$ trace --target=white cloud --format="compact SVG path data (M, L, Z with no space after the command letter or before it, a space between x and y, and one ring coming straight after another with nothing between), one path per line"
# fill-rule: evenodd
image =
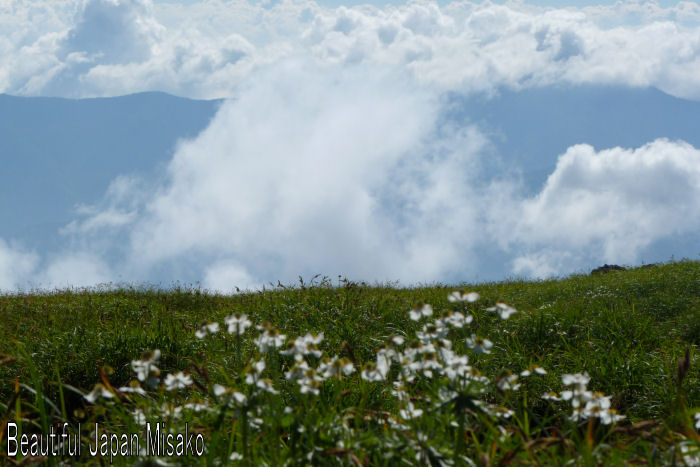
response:
M449 105L435 90L388 69L378 70L360 65L318 68L305 61L289 61L256 73L242 88L241 98L224 103L209 127L196 138L180 144L167 170L167 180L146 192L132 179L118 179L109 190L102 207L84 211L87 217L67 230L84 250L105 252L111 244L124 260L109 267L134 281L160 275L165 280L203 281L205 287L228 292L237 287L243 289L281 280L290 284L300 274L306 277L318 273L371 281L400 280L404 283L451 281L483 275L493 258L483 252L496 252L505 263L496 269L499 278L509 271L536 277L573 272L604 262L635 263L653 242L700 232L700 151L686 143L660 139L636 149L613 148L597 151L585 144L570 147L561 157L541 192L531 199L524 196L517 181L502 175L489 180L485 167L499 166L488 140L474 127L458 127L443 115Z
M239 265L230 262L226 263L217 263L207 268L204 272L204 280L202 285L205 289L227 293L232 293L240 291L253 290L259 287L261 284L253 279L244 268Z
M23 285L24 285L34 271L39 260L39 256L31 252L26 252L10 245L2 239L0 239L0 290L14 290Z
M308 57L325 64L359 63L402 67L430 86L463 91L491 90L499 86L519 87L557 83L607 83L656 87L679 96L700 100L700 6L686 1L665 9L653 2L619 2L614 5L556 9L535 7L518 1L505 4L457 2L441 7L425 0L381 8L367 6L326 8L307 0L287 0L268 5L241 0L200 2L186 5L138 0L32 1L8 0L0 5L0 27L6 32L0 40L0 91L18 94L81 96L112 95L154 90L199 98L238 96L238 88L255 69L293 57Z
M144 268L173 258L198 256L233 265L238 275L264 282L268 278L292 280L300 274L340 274L372 280L400 279L412 282L457 268L458 250L469 251L475 204L462 202L470 196L469 180L476 175L474 157L485 141L475 130L436 126L439 103L435 94L388 70L373 76L362 67L322 71L305 62L292 61L257 74L238 99L224 104L212 123L199 137L180 146L169 167L170 180L147 205L131 233L132 258Z
M82 205L76 207L76 212L81 218L72 221L59 231L62 235L92 235L106 228L112 229L124 227L132 223L137 219L139 206L143 203L148 193L141 180L134 176L126 176L122 175L114 179L110 184L105 193L102 206Z
M89 59L98 59L101 64L109 64L143 62L150 58L152 49L157 43L165 30L152 16L152 6L149 1L139 0L86 0L75 24L61 42L61 53L67 55L71 53L84 54Z
M590 258L606 262L629 264L638 261L640 253L654 242L667 237L696 233L700 235L700 150L682 141L676 142L660 139L636 149L613 148L596 152L592 146L582 144L570 147L559 159L556 168L547 181L542 191L534 198L506 205L508 211L495 211L516 221L501 225L497 235L503 245L510 245L513 250L527 251L514 260L515 272L545 275L565 270L571 271Z
M113 276L108 266L98 256L91 252L68 252L51 259L47 264L35 277L35 286L43 288L57 288L62 289L76 287L76 288L91 287L102 284L107 284L113 281Z
M41 288L47 289L52 288L87 287L112 281L112 274L106 264L96 254L85 251L69 251L53 256L42 262L40 255L35 252L27 251L16 245L9 244L0 238L0 291L14 291Z

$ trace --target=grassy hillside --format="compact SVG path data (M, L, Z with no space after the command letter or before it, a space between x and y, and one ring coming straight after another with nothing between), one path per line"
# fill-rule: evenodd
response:
M316 278L309 283L234 296L210 295L194 289L164 291L140 289L78 291L0 296L0 411L3 415L2 453L7 455L5 423L21 420L22 433L47 432L53 423L80 423L86 445L95 421L116 433L142 431L141 420L162 421L178 433L187 422L207 440L204 456L174 457L168 461L187 464L236 462L274 465L286 463L394 465L403 462L494 465L516 462L563 463L570 459L582 465L630 460L657 462L691 461L692 450L700 446L694 413L700 410L700 372L697 355L700 338L700 261L685 261L597 275L536 282L515 281L477 285L431 286L403 289ZM319 359L309 336L304 357L261 351L254 340L263 332L254 327L266 322L287 337L284 349L294 337L323 333ZM559 402L541 398L551 391L565 397L562 375L589 374L587 387L572 385L573 395ZM323 358L337 355L354 373L321 377ZM160 359L151 358L153 386L134 372L133 361L150 362L143 352L159 349ZM254 325L239 336L227 332L226 317L245 313ZM448 295L457 289L480 294L478 301L448 301ZM503 301L519 311L505 320L490 308ZM423 303L432 304L433 314L413 322L408 311L425 310ZM206 323L219 323L220 331L198 338L195 334ZM578 387L582 408L590 401L594 410L577 414L573 407ZM606 403L626 418L609 425L602 413L611 414ZM478 337L494 342L489 353L479 353ZM452 351L457 376L450 372L444 347ZM545 369L547 374L520 375L535 366ZM138 386L147 392L142 396L119 388ZM114 463L133 463L136 458L117 455ZM94 403L85 400L98 382ZM81 461L96 463L84 450ZM452 313L444 322L434 321L445 313ZM457 354L469 359L458 364Z

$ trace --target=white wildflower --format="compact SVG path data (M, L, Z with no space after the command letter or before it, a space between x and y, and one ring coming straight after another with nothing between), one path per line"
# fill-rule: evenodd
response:
M479 400L473 400L473 403L477 406L481 408L484 412L493 417L500 418L509 418L513 416L514 412L508 408L489 403Z
M202 339L207 336L205 335L217 333L219 330L219 324L215 322L213 323L207 323L202 326L199 330L195 332L195 336L200 339Z
M262 426L264 422L262 418L257 417L253 417L249 419L249 426L255 430L259 430Z
M501 378L497 381L496 385L500 391L516 390L519 389L521 385L517 383L518 379L518 375L513 374L509 374Z
M522 377L527 377L533 374L534 373L541 375L542 375L546 374L546 370L543 368L538 366L532 365L525 370L520 373L521 378Z
M700 449L697 444L695 444L690 441L685 440L679 443L680 451L684 465L688 467L700 467Z
M509 418L513 416L515 412L505 407L499 406L493 406L490 412L491 415L498 418Z
M420 320L423 317L427 317L433 315L433 310L431 305L427 304L418 304L414 309L409 312L409 316L411 320L416 321Z
M470 293L459 291L455 291L448 295L448 299L451 303L462 302L475 303L480 297L479 293L474 292L468 292Z
M353 364L348 359L339 359L335 356L329 360L327 359L319 364L318 371L324 378L348 376L355 371Z
M423 414L423 410L415 408L414 404L410 401L406 403L403 409L399 409L399 414L404 420L408 420L419 417Z
M261 353L265 353L274 348L280 348L283 344L286 338L285 334L282 334L276 329L269 325L257 326L257 329L263 331L258 337L253 340Z
M320 395L320 389L323 379L314 369L309 369L303 377L296 381L300 388L300 391L302 394L311 393L315 395Z
M597 417L604 424L610 424L626 418L622 415L618 414L616 410L611 408L611 404L610 397L602 393L589 391L586 386L590 381L588 374L568 374L562 375L562 381L564 385L573 387L569 390L562 391L561 396L562 400L571 400L572 410L571 421L579 421Z
M547 392L541 396L542 399L547 400L559 401L563 400L561 396L555 392Z
M267 378L263 378L265 379L260 379L255 383L258 388L264 391L268 392L272 394L279 394L279 393L276 389L275 391L273 384L271 380Z
M402 361L406 359L413 361L417 355L428 353L436 353L437 351L435 345L431 342L425 343L421 342L419 343L415 343L405 349L403 353L403 357Z
M449 389L445 387L441 387L438 392L438 396L439 400L443 403L454 400L459 395L458 392Z
M437 353L433 352L434 353L428 353L416 354L412 359L405 359L401 361L403 376L404 380L411 380L414 378L408 378L407 375L414 375L421 373L428 378L433 378L433 370L437 370L441 374L443 369L441 364L437 359Z
M101 384L96 384L91 392L84 396L87 401L94 404L98 398L109 399L114 398L114 394L103 385Z
M145 425L147 420L146 421L146 417L144 413L141 409L135 409L132 413L132 417L135 423L139 425Z
M157 385L160 371L156 364L161 355L161 351L157 349L150 353L144 355L141 360L135 360L131 362L132 369L136 374L138 380L152 386Z
M417 336L422 343L426 344L435 339L441 339L446 337L448 333L448 329L444 327L437 324L437 323L429 323L424 325L421 331L416 332Z
M242 335L248 328L252 326L252 322L248 318L246 314L236 314L226 317L224 321L228 328L228 333L238 336Z
M386 360L390 364L393 359L398 361L399 353L395 349L388 347L382 347L377 352L377 358L382 358Z
M316 346L322 341L324 337L323 333L315 335L309 333L302 337L297 338L292 341L289 349L280 352L280 354L288 356L293 355L296 361L302 361L304 356L311 355L319 359L322 353Z
M572 385L576 385L580 388L581 387L585 388L590 381L590 376L586 373L582 374L566 374L562 375L562 383L567 386Z
M190 375L186 375L181 371L174 375L170 374L167 375L164 381L166 391L170 391L176 389L181 389L185 388L190 385L192 385L193 381Z
M265 368L265 359L260 359L251 366L246 372L246 376L245 380L247 384L252 385L256 384Z
M239 392L235 391L231 392L231 396L234 401L235 402L240 405L245 405L248 401L247 397L243 394Z
M490 384L491 380L487 377L482 375L480 371L474 368L470 367L465 376L468 381L472 383L477 383L482 385L481 391L482 393L487 391L486 385Z
M489 339L479 337L473 334L472 333L471 338L467 338L466 341L467 345L478 354L488 354L492 351L490 350L493 346L493 343Z
M229 401L232 400L239 405L245 405L247 402L247 397L243 394L239 392L231 390L219 384L215 384L213 388L214 393L218 398L226 394L229 394L228 399Z
M609 409L604 411L599 411L596 415L601 421L602 423L607 425L612 423L616 423L621 420L625 419L625 415L619 415L615 409Z
M517 313L516 309L505 303L500 302L493 307L487 308L488 311L495 311L499 313L500 318L504 320L509 318L512 314Z
M406 431L410 429L410 427L399 422L393 417L388 417L387 420L388 424L395 430L402 431Z
M235 452L233 452L228 459L234 461L239 460L243 460L243 455L239 453Z
M170 404L163 404L161 407L161 413L163 417L180 418L182 411L183 407Z
M410 400L410 397L403 383L399 381L393 382L394 388L391 393L398 399L403 402L406 402Z
M193 403L188 403L183 406L184 409L190 410L194 412L199 412L207 410L209 410L209 406L207 403L197 402L191 402Z
M285 372L286 379L289 381L295 381L301 378L303 378L306 373L310 368L307 362L303 360L295 362L294 366L288 371Z
M471 315L464 316L461 312L449 312L440 319L436 321L436 325L441 326L445 326L449 325L458 328L462 328L464 325L469 324L473 321L473 316Z
M699 412L694 415L695 421L695 428L698 430L700 430L700 412Z
M610 397L600 393L593 393L591 398L586 404L582 411L582 416L585 418L590 418L594 417L599 419L604 424L608 424L615 423L625 418L624 416L617 414L616 410L611 408L611 404Z
M384 381L386 373L379 370L376 364L372 363L368 363L364 369L361 374L362 379L372 382Z
M133 385L135 386L127 386L121 387L118 389L120 392L137 394L143 396L147 394L145 390L139 386Z
M392 336L389 341L391 345L398 347L404 344L406 339L402 336Z
M391 364L392 355L388 353L377 353L377 363L376 367L378 371L382 373L383 377L385 378L389 371Z
M448 349L441 349L440 354L443 361L443 373L451 380L465 377L471 368L468 364L468 356L458 355Z

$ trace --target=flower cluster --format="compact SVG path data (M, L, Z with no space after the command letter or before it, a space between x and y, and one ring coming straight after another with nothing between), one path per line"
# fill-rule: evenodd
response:
M106 405L127 401L134 422L140 425L153 418L184 419L187 414L202 412L202 416L222 416L227 413L235 418L243 453L227 451L226 456L231 460L246 460L247 433L252 429L262 436L266 417L270 417L270 407L277 407L277 415L286 420L285 431L306 436L316 423L298 423L313 397L336 384L327 384L330 379L341 380L359 371L359 379L369 383L388 383L376 385L363 383L359 388L390 392L395 399L395 412L374 413L366 418L392 428L390 436L411 436L417 440L415 459L420 462L442 456L421 432L407 433L420 426L439 411L451 418L445 426L463 429L468 417L489 416L500 437L509 436L502 423L516 413L509 406L514 399L511 395L523 387L525 378L548 373L542 366L534 365L515 371L502 370L493 378L482 375L476 367L485 354L499 351L491 340L476 334L475 316L480 317L471 305L480 299L476 292L455 291L446 298L460 310L435 311L431 305L420 303L407 313L417 329L413 338L402 335L390 335L371 361L357 367L355 362L335 355L326 357L319 347L324 341L324 333L310 333L291 339L267 322L256 326L257 334L251 337L253 354L245 360L240 359L240 337L255 325L244 313L226 317L223 324L208 321L195 331L195 337L201 340L225 330L237 339L235 365L241 365L242 372L231 375L224 371L219 381L208 375L206 368L190 365L191 372L176 371L162 378L158 363L162 352L155 350L130 363L136 378L127 386L115 389L105 380L84 397L94 405L101 399ZM572 409L569 419L577 421L596 419L607 426L624 418L611 408L611 397L587 389L591 378L585 374L563 374L564 392L543 394L544 399L570 402ZM356 408L345 411L333 430L352 431L358 419ZM500 302L486 309L505 320L519 312L513 306ZM349 452L351 442L338 438L338 446L334 452ZM132 397L148 395L147 389L158 388L161 397ZM313 461L320 451L312 451L305 454L308 463ZM307 404L305 409L285 405L300 401ZM700 414L695 414L695 427L700 429ZM346 423L345 418L353 418L353 424ZM268 407L265 402L277 401ZM463 348L468 355L460 353Z
M241 336L248 328L252 326L252 322L248 318L246 314L235 314L225 318L224 321L227 327L227 332L235 336ZM204 339L207 335L219 333L220 327L219 323L215 322L213 323L205 323L199 330L195 332L195 336L200 339Z
M201 339L205 338L209 334L216 334L219 330L219 323L206 323L194 334L197 338Z
M453 340L448 337L473 322L474 318L470 313L466 315L461 312L448 311L434 321L425 323L416 334L417 340L407 345L404 336L392 336L385 347L379 349L376 354L376 361L366 364L361 373L362 379L371 382L386 381L394 364L398 368L397 378L393 383L394 389L392 393L399 401L399 416L404 420L411 420L422 416L424 412L409 395L407 388L421 378L431 379L443 378L449 381L454 390L443 387L438 395L439 405L455 400L461 392L470 395L474 407L479 407L483 412L498 418L509 416L513 413L509 409L474 399L477 395L485 393L492 382L469 364L468 356L458 354L453 348ZM491 352L493 344L490 340L472 334L463 341L475 354L486 354ZM499 391L513 391L519 389L518 376L511 373L493 383ZM409 311L409 319L416 321L433 316L434 310L429 304L419 304ZM468 302L473 303L479 299L479 295L473 292L454 291L447 296L450 303ZM507 319L517 311L505 303L499 303L490 311L497 311L502 319ZM520 374L525 377L533 373L542 374L547 373L540 367L531 367ZM396 429L406 426L394 420L393 425Z
M282 334L269 323L263 323L265 324L256 326L257 330L262 331L258 337L253 340L261 353L266 353L273 349L282 347L286 339L286 335Z
M242 335L248 328L252 326L252 322L248 318L246 314L235 314L225 318L225 323L228 329L228 333L233 335L238 336Z
M296 361L302 361L305 356L311 355L319 359L322 353L317 346L324 338L323 333L318 334L320 335L307 334L291 341L290 348L279 353L282 355L288 356L293 355Z
M570 401L572 408L571 420L576 421L587 420L593 418L597 418L604 424L608 424L615 423L625 418L623 415L618 414L616 410L611 407L611 402L610 397L600 392L593 392L588 390L587 386L590 381L589 375L586 373L582 374L566 374L562 375L562 383L572 388L564 391L559 395L555 393L548 393L542 396L546 400L561 400Z
M166 391L169 391L177 389L183 389L188 386L192 385L193 381L190 375L186 375L182 372L179 372L175 374L168 374L164 381Z
M131 365L133 370L136 374L138 380L144 383L148 386L157 386L160 380L160 371L156 364L160 358L161 354L160 350L154 350L153 352L144 354L140 360L132 361Z

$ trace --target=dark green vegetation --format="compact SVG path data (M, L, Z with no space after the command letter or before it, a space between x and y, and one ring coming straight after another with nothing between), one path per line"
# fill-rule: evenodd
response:
M171 459L183 463L226 463L232 452L245 453L245 463L301 463L314 448L313 464L395 464L400 462L465 463L464 454L480 465L519 463L561 464L572 458L580 465L642 461L683 464L679 446L700 442L692 415L700 409L700 261L684 261L603 274L537 282L516 281L457 287L436 286L402 289L319 279L295 286L233 296L214 296L195 289L162 291L142 289L62 292L0 296L0 406L3 425L0 454L6 454L5 423L22 418L24 432L36 431L58 421L83 422L84 436L95 419L117 430L137 429L127 415L132 409L172 402L212 401L213 411L183 416L179 421L162 416L175 426L187 419L205 433L208 451L204 458ZM407 312L422 302L432 304L436 317L447 310L473 314L474 322L450 333L455 351L469 355L469 364L495 382L509 370L516 374L534 364L544 367L548 374L521 380L521 389L503 392L492 386L479 398L515 411L511 418L497 420L473 406L474 391L441 406L422 404L449 383L419 378L410 388L412 402L426 410L426 416L405 421L406 430L393 429L385 418L396 415L399 406L388 383L362 381L360 371L392 335L405 335L409 343L424 322L410 321ZM245 312L254 325L268 321L290 339L311 332L326 335L319 345L325 356L345 357L355 363L355 373L340 380L325 380L318 396L299 394L294 383L284 381L283 373L294 364L291 358L268 354L266 372L282 395L254 394L242 379L246 363L258 353L252 339L260 333L252 327L239 340L225 332L224 317ZM154 348L163 352L158 365L163 374L188 371L200 385L173 393L157 388L145 403L123 395L93 407L76 392L88 393L102 377L115 388L127 385L134 377L130 363ZM587 372L590 376L589 389L611 396L612 406L627 417L616 425L570 421L571 404L541 400L542 393L563 390L561 375ZM250 397L246 408L223 404L212 393L215 382L241 392ZM489 355L470 354L463 341L473 333L490 339L495 344ZM446 295L456 289L478 292L482 296L477 303L449 303ZM506 320L484 309L504 300L521 312ZM194 335L204 322L220 322L223 331L201 340ZM258 432L244 430L241 421L255 416L264 421Z

